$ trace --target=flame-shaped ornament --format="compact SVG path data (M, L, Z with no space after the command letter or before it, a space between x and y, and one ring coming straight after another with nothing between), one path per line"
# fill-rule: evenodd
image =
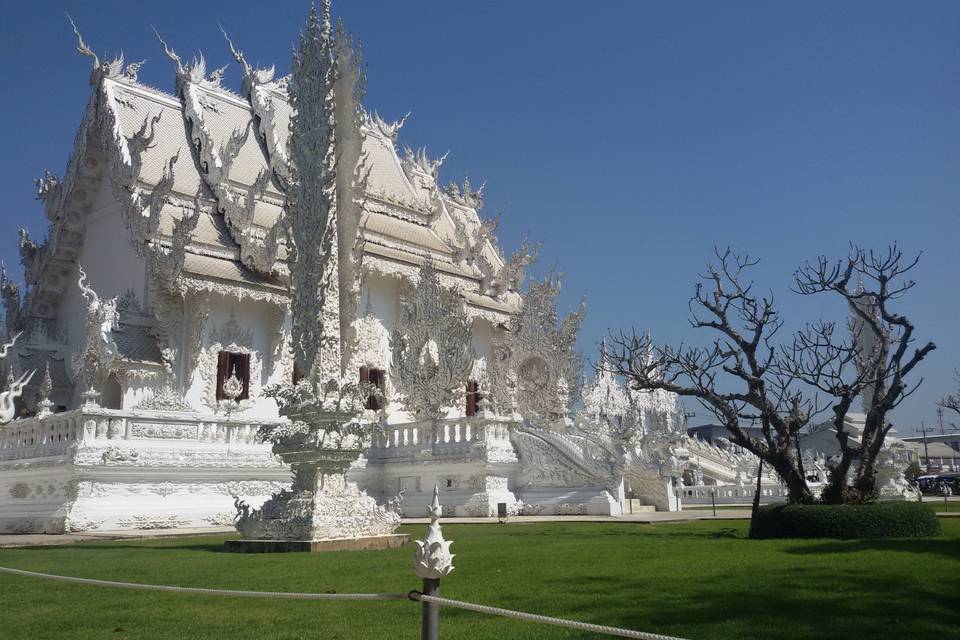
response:
M453 571L454 567L452 561L456 554L450 554L450 546L453 542L444 540L439 521L442 512L439 500L439 490L435 484L432 504L427 509L427 514L431 520L426 539L414 541L416 545L414 570L420 578L437 580L447 576Z

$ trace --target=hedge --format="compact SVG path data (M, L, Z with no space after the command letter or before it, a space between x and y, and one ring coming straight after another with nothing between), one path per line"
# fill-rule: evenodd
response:
M892 501L861 505L836 505L816 504L812 505L778 504L761 506L753 517L750 528L750 537L758 539L779 538L831 538L842 539L865 538L896 538L937 536L942 534L940 522L932 510L920 503Z

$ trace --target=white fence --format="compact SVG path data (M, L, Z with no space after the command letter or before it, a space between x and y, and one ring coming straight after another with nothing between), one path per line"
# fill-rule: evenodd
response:
M697 485L680 487L680 495L683 503L692 505L707 504L712 504L715 499L715 504L748 504L752 503L756 489L755 485ZM787 488L779 484L765 483L761 485L760 503L779 502L785 500L788 494Z

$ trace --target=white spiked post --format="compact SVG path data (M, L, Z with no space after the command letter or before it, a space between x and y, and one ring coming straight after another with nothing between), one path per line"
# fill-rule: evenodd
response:
M439 490L435 484L432 503L427 509L427 514L431 519L426 539L415 541L416 547L414 568L417 575L423 579L422 594L430 596L439 596L440 579L450 574L454 568L452 562L454 555L450 553L451 542L444 539L439 521L442 511L439 501ZM421 621L421 640L438 640L439 614L439 604L421 601L422 612Z

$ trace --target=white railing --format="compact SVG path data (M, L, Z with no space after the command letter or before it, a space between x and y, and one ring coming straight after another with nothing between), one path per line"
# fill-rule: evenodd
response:
M451 448L482 442L501 441L509 441L509 425L498 422L488 422L485 418L474 417L441 421L436 425L437 437L433 446ZM429 423L420 422L386 426L382 435L374 439L372 449L381 455L389 457L391 453L398 454L418 450L431 445L433 426Z
M93 407L84 407L72 411L45 416L18 419L0 428L0 460L62 454L71 444L81 441L113 440L118 441L167 440L244 445L258 444L257 435L260 425L282 423L282 419L252 419L241 416L209 416L187 412L168 412L141 410L126 411Z
M752 503L756 489L755 485L696 485L680 487L680 495L684 504L710 504L715 500L716 504L747 504ZM782 485L774 483L761 483L760 498L761 502L776 502L785 499L788 495L787 488Z

